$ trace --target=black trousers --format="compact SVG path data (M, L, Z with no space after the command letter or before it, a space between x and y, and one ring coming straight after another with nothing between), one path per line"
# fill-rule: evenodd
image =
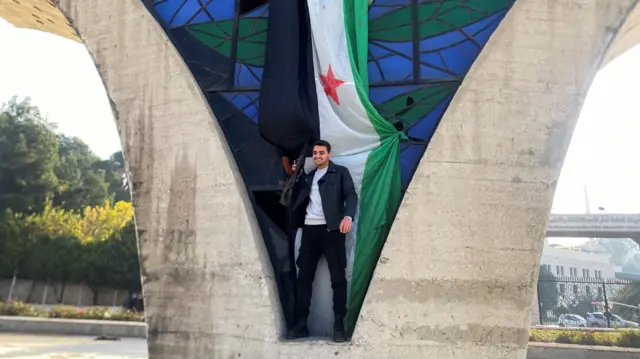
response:
M342 317L346 316L347 284L345 272L346 264L345 241L345 234L335 231L327 231L326 225L304 225L299 254L296 262L299 269L297 282L296 311L296 320L306 322L309 313L309 309L312 292L312 286L315 276L317 265L321 255L324 255L327 261L331 279L333 294L333 307L335 316Z

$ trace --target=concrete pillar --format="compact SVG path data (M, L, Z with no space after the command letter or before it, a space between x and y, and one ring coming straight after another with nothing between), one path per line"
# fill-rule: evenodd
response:
M556 184L578 115L590 84L610 43L635 1L615 0L518 0L474 64L442 120L405 197L382 255L356 331L356 342L389 349L376 352L381 357L424 358L525 358L532 302L546 226Z
M139 0L56 0L92 53L112 100L133 185L144 280L151 359L168 358L433 358L524 359L539 258L556 182L584 96L608 46L636 0L518 0L475 63L445 115L408 190L372 282L351 345L336 345L319 342L281 343L277 339L282 323L270 269L255 220L231 154L198 86L167 37Z
M241 179L224 137L198 85L162 29L140 0L60 0L56 3L77 30L93 58L102 77L112 102L133 188L149 337L150 359L229 358L229 352L243 353L245 358L276 358L261 343L275 343L282 328L281 314L271 269L263 242Z

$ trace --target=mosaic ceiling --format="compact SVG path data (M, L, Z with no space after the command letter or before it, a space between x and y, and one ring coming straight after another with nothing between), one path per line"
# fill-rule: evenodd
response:
M369 58L370 98L382 115L410 137L402 144L401 155L403 184L406 188L439 121L468 70L515 0L372 0L369 12ZM278 158L263 142L257 132L259 97L264 56L269 6L268 1L254 0L149 0L145 2L161 23L174 42L205 92L234 152L248 185L264 186L278 181L274 178L259 178L261 165L271 166ZM255 156L256 151L263 155Z

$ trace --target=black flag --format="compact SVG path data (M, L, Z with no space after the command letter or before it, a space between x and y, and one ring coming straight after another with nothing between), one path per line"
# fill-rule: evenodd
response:
M306 0L270 0L264 69L261 88L258 125L261 136L268 142L282 150L286 156L292 159L297 158L306 144L319 139L319 122L314 73L310 23Z

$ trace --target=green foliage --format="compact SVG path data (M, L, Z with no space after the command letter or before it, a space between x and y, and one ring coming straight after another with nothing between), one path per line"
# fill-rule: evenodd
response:
M16 272L22 272L30 265L29 258L32 253L36 252L36 247L39 239L37 233L33 231L21 220L19 214L15 214L8 208L0 218L0 275L7 277L11 276Z
M640 315L639 311L637 307L640 303L640 285L631 285L627 286L624 286L616 290L613 299L614 302L626 304L636 307L637 308L632 308L616 305L614 305L615 310L615 314L616 314L628 320L636 322L640 321Z
M134 226L131 222L123 231L106 241L88 243L84 248L84 254L81 265L83 269L80 273L80 280L93 289L106 284L111 287L127 289L131 292L140 291L141 287L140 278L140 271L137 250L137 245Z
M112 154L108 160L97 162L93 164L94 169L101 170L105 172L105 180L108 184L108 191L113 197L114 202L124 201L131 202L131 195L125 173L125 166L124 157L122 151L119 151Z
M77 138L72 138L62 135L57 136L59 145L58 154L59 159L55 168L55 173L58 180L58 186L55 194L54 205L70 210L80 210L86 206L96 206L104 203L104 201L110 199L108 191L109 183L105 181L105 171L99 168L94 167L94 165L101 162L100 158L93 153L86 144Z
M627 255L622 267L623 272L632 273L640 273L640 252L637 248Z
M54 193L58 183L54 170L58 161L58 142L50 124L41 116L38 109L30 104L28 99L18 103L14 97L9 103L0 107L0 213L4 213L8 209L22 213L30 213L39 211L47 198L51 197Z
M40 214L34 214L20 220L19 216L13 216L12 224L18 228L15 235L0 243L11 250L0 254L0 260L4 257L4 253L14 256L3 269L6 277L10 276L13 270L17 269L21 278L27 278L58 283L61 289L55 292L58 302L62 301L66 284L71 282L86 283L94 292L94 303L97 302L97 287L120 288L138 292L141 288L136 237L132 217L131 203L121 202L126 209L125 214L117 213L111 219L108 214L118 211L117 205L104 215L99 214L106 207L90 208L83 217L76 214L52 216L55 220L45 221ZM83 233L73 234L78 229L87 229L86 239ZM68 220L74 225L69 225L62 220ZM65 211L58 208L59 213ZM59 223L55 221L62 218Z
M636 330L623 330L617 340L617 345L623 347L640 348L640 333Z
M109 308L103 307L93 307L95 308L90 308L86 310L82 313L83 315L83 319L101 320L106 319L111 319L111 311Z
M0 276L8 278L16 274L21 278L53 282L56 296L61 302L67 282L85 282L93 288L108 286L140 291L140 279L135 231L132 223L133 211L129 189L126 181L124 159L121 151L114 153L109 159L101 160L80 139L54 133L55 126L42 117L37 107L31 105L28 99L19 103L14 97L10 102L0 107Z
M112 314L109 319L111 320L124 321L144 321L144 317L142 313L132 311L124 310L120 310L117 312Z
M82 318L86 311L72 306L65 306L61 305L52 307L47 316L51 318L58 318L77 319Z
M47 237L64 236L73 237L84 243L95 241L103 241L118 233L121 230L130 222L133 216L133 208L131 202L119 202L112 206L109 202L105 202L102 206L86 207L82 213L72 211L68 211L60 207L54 207L49 203L45 204L45 208L41 213L33 214L28 216L16 215L16 221L23 222L30 230Z
M633 273L640 273L640 247L633 240L626 238L600 238L591 240L591 244L604 250L610 254L612 263L618 266L622 266L624 272Z
M97 320L131 321L140 322L144 322L144 315L141 313L121 309L113 313L109 308L102 307L92 308L87 310L71 306L54 306L51 310L47 311L38 309L33 305L21 302L10 302L4 303L0 302L0 316L11 316L42 317L55 318L74 319Z
M10 302L6 303L0 303L0 315L7 316L13 316L36 317L43 316L43 312L39 310L34 306L30 304L19 302Z
M558 343L588 345L625 347L636 348L640 348L640 331L634 330L623 330L602 332L591 330L564 330L542 329L530 329L529 341L532 342Z
M59 236L53 237L41 236L34 247L34 250L30 253L29 260L30 265L23 273L30 274L33 279L39 279L51 282L57 283L61 286L55 293L57 301L61 302L63 298L66 285L77 271L82 269L78 267L78 261L82 254L82 245L75 237Z

